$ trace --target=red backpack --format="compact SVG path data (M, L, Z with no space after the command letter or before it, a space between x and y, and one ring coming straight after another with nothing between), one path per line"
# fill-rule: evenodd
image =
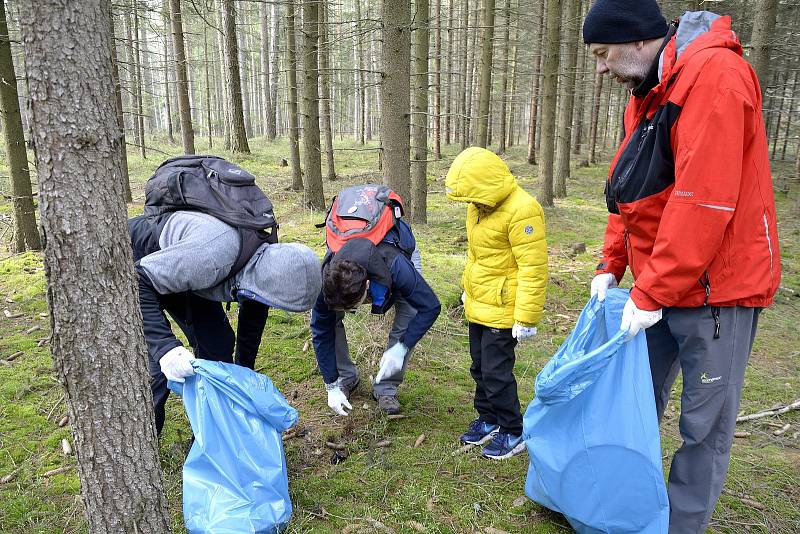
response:
M401 197L387 186L374 184L367 184L349 187L343 190L334 199L325 221L326 233L326 241L329 248L333 253L338 252L347 240L354 238L366 238L377 246L395 225L404 212Z

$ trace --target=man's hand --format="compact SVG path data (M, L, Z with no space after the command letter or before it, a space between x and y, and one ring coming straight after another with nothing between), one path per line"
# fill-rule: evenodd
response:
M352 407L343 391L340 389L340 381L338 380L331 384L325 384L328 396L328 406L337 414L341 416L347 416L350 414L344 409L352 410Z
M385 378L388 378L394 375L402 369L403 365L408 349L406 346L399 342L383 353L380 363L380 367L374 382L378 383Z
M628 332L625 340L627 341L636 336L639 332L652 326L662 319L662 309L652 311L640 310L630 297L624 306L620 329Z
M519 342L532 338L537 334L537 328L533 326L525 326L519 323L515 323L512 328L512 336Z
M617 281L615 276L610 273L604 273L595 276L591 283L591 297L598 296L598 301L602 302L605 300L608 289L611 288L617 287Z
M168 380L183 383L185 378L195 374L192 364L195 358L191 352L182 346L178 346L168 351L159 361L161 370Z

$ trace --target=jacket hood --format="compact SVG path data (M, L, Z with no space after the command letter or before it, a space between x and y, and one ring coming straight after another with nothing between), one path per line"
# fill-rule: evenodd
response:
M445 182L447 195L452 200L479 204L494 208L513 192L517 184L515 178L504 161L494 153L486 149L478 147L471 147L461 152L453 162L447 174Z
M707 11L685 12L680 18L678 28L672 41L665 50L660 59L659 72L659 79L663 80L665 72L670 76L680 70L693 55L703 50L711 48L727 48L741 56L743 52L742 46L731 26L731 20L729 16L721 16Z
M292 312L303 312L312 308L321 290L322 285L320 261L315 253L305 245L294 243L263 244L234 278L234 289L236 298L240 301L244 298L257 301L269 306Z

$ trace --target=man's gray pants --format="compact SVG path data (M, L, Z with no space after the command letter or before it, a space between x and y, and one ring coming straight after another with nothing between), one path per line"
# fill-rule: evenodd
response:
M337 312L337 320L335 334L335 348L338 373L342 384L346 389L353 386L359 381L359 371L351 359L343 322L344 312ZM416 316L417 312L409 303L402 298L398 298L394 305L395 315L392 327L389 333L386 350L400 341L412 319ZM404 375L412 350L408 350L401 370L389 377L384 378L380 383L373 385L373 392L375 396L396 396L398 385L403 381Z
M726 478L744 376L756 331L760 308L731 307L721 308L707 306L699 308L665 308L662 320L646 331L657 413L660 421L668 402L671 388L680 369L683 376L679 428L683 443L673 457L669 477L668 493L671 506L669 534L688 534L705 532ZM716 339L717 324L714 314L718 314L718 335Z

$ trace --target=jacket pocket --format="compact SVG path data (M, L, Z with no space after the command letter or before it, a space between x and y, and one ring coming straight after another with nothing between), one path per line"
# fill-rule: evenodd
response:
M503 293L506 285L507 277L503 276L498 279L498 283L496 293L496 303L499 307L503 305Z

